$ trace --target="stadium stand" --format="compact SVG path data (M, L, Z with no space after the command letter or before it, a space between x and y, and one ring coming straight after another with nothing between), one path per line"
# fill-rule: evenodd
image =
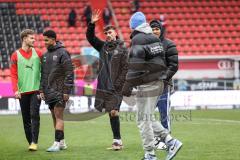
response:
M170 1L162 1L150 0L146 1L140 0L140 11L144 12L149 20L154 19L159 19L161 13L166 17L167 29L167 37L171 39L177 43L180 56L225 55L239 55L240 53L239 41L240 37L240 2L237 0L221 0L181 1L174 0ZM131 7L130 1L124 0L111 0L111 3L118 21L119 27L123 34L124 39L129 42L129 35L130 31L128 25L126 22L129 18L131 13L130 7Z
M31 28L37 31L37 33L42 33L44 28L48 26L49 26L49 22L40 20L40 15L20 15L16 13L15 3L0 3L1 13L1 21L0 29L1 28L0 36L1 46L1 51L2 55L8 54L6 55L10 54L18 48L20 47L20 39L19 34L22 29L27 28Z
M15 3L0 3L0 54L1 52L0 61L0 80L3 81L10 81L10 72L9 68L10 56L16 49L20 47L21 44L20 39L20 33L22 29L27 28L31 28L37 31L37 33L42 33L44 28L48 26L49 25L47 21L43 21L40 19L40 15L18 15L16 12Z
M144 12L149 20L159 18L161 14L165 16L167 25L167 37L171 39L177 43L180 57L201 56L214 56L223 55L231 57L232 56L240 55L240 4L238 0L196 0L181 1L173 0L169 1L151 0L146 1L140 0L140 11ZM36 46L44 51L43 38L41 34L45 29L52 29L57 32L59 40L63 41L68 50L72 55L80 53L80 48L89 45L85 37L86 27L81 20L84 5L88 0L34 0L0 0L0 50L1 54L0 59L0 67L3 74L9 67L10 54L20 46L19 33L23 28L32 28L38 32ZM131 43L129 38L130 32L128 20L131 14L131 5L129 0L109 0L109 3L112 7L117 22L119 27L119 31L127 43ZM78 19L76 27L68 27L67 19L69 13L72 8L76 10ZM79 70L77 76L80 80L83 76L81 66ZM95 32L100 36L99 28ZM9 76L0 76L2 80Z
M21 44L20 39L20 31L26 28L30 28L37 31L35 46L43 51L45 50L42 35L43 31L47 29L52 29L56 31L59 40L64 42L64 44L70 53L71 54L80 54L80 46L90 46L86 43L85 34L86 28L79 20L76 27L68 27L67 20L69 12L73 7L77 12L78 18L81 19L82 14L85 0L79 1L55 1L37 0L39 1L23 0L18 1L16 0L0 0L0 19L1 23L0 28L0 49L1 55L0 68L4 69L9 67L10 56L12 52L19 48ZM77 78L81 78L84 76L77 74ZM77 70L76 73L80 73ZM98 34L98 27L97 32Z

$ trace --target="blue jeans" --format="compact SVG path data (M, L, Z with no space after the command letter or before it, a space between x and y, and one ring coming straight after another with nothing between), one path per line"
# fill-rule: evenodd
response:
M157 105L160 115L161 118L160 119L161 123L164 128L169 130L170 132L170 119L171 121L170 112L171 109L170 104L170 88L171 88L170 86L166 86L163 91L162 95L159 96L158 99Z

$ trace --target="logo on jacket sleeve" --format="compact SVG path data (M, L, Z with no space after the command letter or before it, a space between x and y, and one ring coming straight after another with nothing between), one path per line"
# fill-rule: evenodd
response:
M155 55L160 53L164 51L163 47L159 45L157 46L153 46L150 48L151 54Z
M45 63L46 63L46 58L47 60L46 56L43 56L43 58L42 62Z
M53 61L57 61L57 56L55 54L53 57Z

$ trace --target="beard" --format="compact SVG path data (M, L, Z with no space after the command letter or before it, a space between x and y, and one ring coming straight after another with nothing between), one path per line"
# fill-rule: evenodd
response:
M110 42L113 41L111 37L107 37L106 41Z
M34 43L28 43L27 45L29 48L34 47Z

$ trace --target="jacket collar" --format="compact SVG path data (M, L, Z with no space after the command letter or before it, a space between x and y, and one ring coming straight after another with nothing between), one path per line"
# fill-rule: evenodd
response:
M139 33L152 34L153 33L152 29L148 23L144 23L140 25L136 28L135 28L130 37L131 39L136 35Z

